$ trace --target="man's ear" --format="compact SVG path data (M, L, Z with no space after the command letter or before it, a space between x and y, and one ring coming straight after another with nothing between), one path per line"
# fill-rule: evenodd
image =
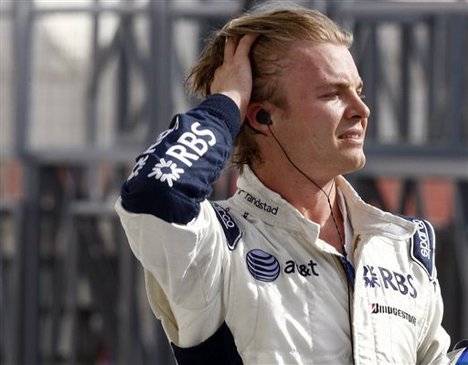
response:
M259 102L251 102L247 107L245 122L249 124L250 128L259 133L266 136L270 135L268 124L270 123L266 123L260 116L263 114L267 113L263 104Z

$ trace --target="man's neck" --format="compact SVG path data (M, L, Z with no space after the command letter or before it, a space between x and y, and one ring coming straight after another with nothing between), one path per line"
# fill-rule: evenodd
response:
M320 225L320 233L319 237L327 243L334 247L338 252L343 253L344 239L344 223L343 216L340 210L337 197L336 187L334 181L332 181L329 190L323 188L310 199L305 198L305 203L300 204L299 200L296 206L306 218Z
M312 182L301 173L292 169L279 178L277 174L271 173L272 169L258 168L253 171L264 185L276 192L302 213L308 219L320 225L320 238L338 250L338 252L343 252L343 241L344 233L343 218L338 205L336 186L335 179L330 179L323 181Z

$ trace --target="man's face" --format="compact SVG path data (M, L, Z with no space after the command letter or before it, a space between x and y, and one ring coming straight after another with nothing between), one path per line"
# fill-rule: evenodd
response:
M332 178L337 175L350 172L362 167L365 162L363 146L369 111L361 98L362 82L350 53L345 46L329 43L314 43L303 41L295 43L291 51L291 66L284 70L278 81L278 85L285 94L287 104L284 108L273 110L272 117L277 136L293 161L310 176L318 181Z

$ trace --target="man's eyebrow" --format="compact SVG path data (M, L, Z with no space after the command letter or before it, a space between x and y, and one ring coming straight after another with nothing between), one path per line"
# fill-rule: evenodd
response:
M318 86L317 85L317 90L319 90L333 88L345 89L352 88L352 86L349 82L345 81L341 81L337 80L338 81L333 81L322 84ZM358 90L359 90L363 88L363 82L360 78L356 88Z

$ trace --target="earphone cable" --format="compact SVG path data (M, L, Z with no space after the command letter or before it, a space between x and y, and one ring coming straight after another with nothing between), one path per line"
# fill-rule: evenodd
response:
M333 208L330 199L330 195L332 190L335 186L335 181L333 181L333 185L331 186L328 195L322 187L313 180L296 165L292 160L282 145L269 125L268 126L270 132L277 143L283 152L290 164L308 180L313 184L320 190L321 190L326 197L328 205L330 210L331 216L333 221L342 246L342 248L346 257L346 253L344 245L344 239L339 229L339 227L333 211Z

